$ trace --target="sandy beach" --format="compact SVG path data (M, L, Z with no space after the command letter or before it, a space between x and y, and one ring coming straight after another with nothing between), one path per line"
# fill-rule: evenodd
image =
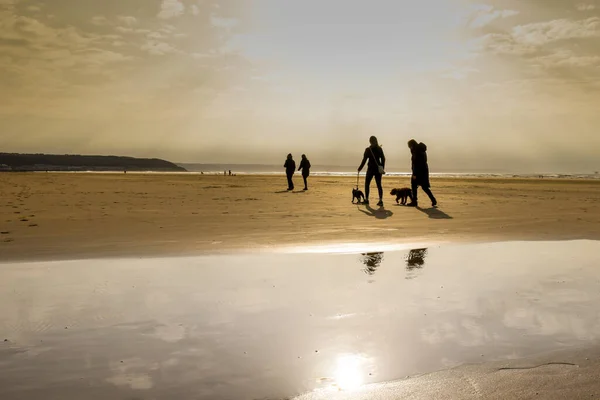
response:
M308 191L286 192L284 176L206 176L190 174L0 173L0 268L0 397L10 400L140 398L171 399L324 399L555 399L599 396L600 324L597 310L600 276L597 271L600 237L600 181L475 178L435 178L432 185L440 206L431 208L422 195L419 209L396 205L389 189L408 185L407 178L385 178L385 208L351 204L352 177L313 177Z
M127 256L182 255L224 251L265 249L288 245L315 245L331 243L400 243L475 242L505 240L577 239L600 239L600 181L529 179L432 179L432 188L439 200L439 207L433 210L421 192L420 209L397 206L389 191L394 187L404 187L409 183L407 178L384 178L385 210L351 204L351 191L356 179L341 177L310 177L310 191L287 192L284 176L220 176L168 174L0 173L0 252L2 261ZM301 189L301 178L296 176L297 189Z

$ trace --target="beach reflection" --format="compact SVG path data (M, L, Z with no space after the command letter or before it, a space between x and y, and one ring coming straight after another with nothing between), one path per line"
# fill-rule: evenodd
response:
M425 263L425 258L427 255L427 248L421 248L419 249L414 249L410 250L406 257L406 266L407 274L406 279L413 279L417 276L416 271L422 269Z
M363 253L361 256L361 260L365 267L363 270L366 274L370 275L374 275L377 270L380 266L383 260L383 252L371 252L369 253Z
M230 399L286 398L323 389L323 399L351 397L373 384L464 364L520 358L600 341L600 328L597 305L600 300L600 242L585 241L562 242L518 242L422 248L413 244L411 251L373 251L368 246L353 254L274 253L152 259L82 260L11 264L0 264L4 273L0 282L0 399L33 398L76 400L88 394L92 383L98 395L87 398Z

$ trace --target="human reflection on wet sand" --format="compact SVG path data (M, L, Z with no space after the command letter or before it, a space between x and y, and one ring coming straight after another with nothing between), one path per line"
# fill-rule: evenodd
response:
M365 265L364 272L369 275L373 275L376 271L379 266L380 266L383 259L383 252L371 252L369 253L365 253L361 254L361 260Z
M406 258L406 266L407 274L406 279L412 279L416 277L415 271L423 268L425 262L425 258L427 254L427 248L422 248L420 249L414 249L410 250Z

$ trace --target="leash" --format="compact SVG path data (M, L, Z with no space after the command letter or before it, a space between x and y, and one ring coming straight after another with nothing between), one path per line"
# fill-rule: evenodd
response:
M360 172L358 172L357 175L357 183L356 187L358 190L359 186L359 178Z

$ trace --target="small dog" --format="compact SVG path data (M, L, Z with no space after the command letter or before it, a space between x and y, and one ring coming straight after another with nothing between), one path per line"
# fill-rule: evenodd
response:
M355 198L359 204L360 203L362 198L362 202L366 201L365 200L365 197L363 192L357 188L352 190L352 201L353 205L354 203Z
M412 192L413 191L409 188L395 188L391 190L390 194L396 196L396 203L399 203L400 199L402 205L406 205L407 198L411 200L411 202L413 201Z

